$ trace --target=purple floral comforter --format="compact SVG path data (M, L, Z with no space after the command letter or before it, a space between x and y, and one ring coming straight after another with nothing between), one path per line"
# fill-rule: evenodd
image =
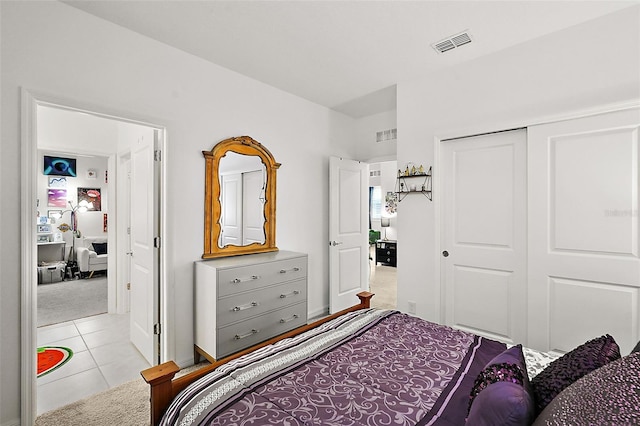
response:
M504 344L397 312L370 309L350 313L299 336L279 342L225 364L185 389L170 406L161 424L169 425L464 425L471 387L476 376L488 361L506 348Z

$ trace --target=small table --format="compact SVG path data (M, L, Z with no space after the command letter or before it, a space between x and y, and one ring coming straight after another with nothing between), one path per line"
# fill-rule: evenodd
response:
M376 248L375 252L376 256L376 264L381 263L390 266L397 267L397 240L376 240Z

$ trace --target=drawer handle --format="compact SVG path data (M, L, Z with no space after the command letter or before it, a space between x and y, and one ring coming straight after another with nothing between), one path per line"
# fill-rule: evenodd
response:
M281 274L284 274L288 272L296 272L300 271L300 269L299 267L295 267L293 268L288 270L282 269L280 271Z
M252 329L251 331L243 335L237 335L237 333L234 337L235 340L238 340L246 338L258 333L259 333L259 330L255 329Z
M294 320L299 318L300 317L296 314L293 315L293 316L287 319L280 319L280 323L286 323Z
M296 290L293 291L289 293L283 294L280 295L280 298L286 298L290 296L294 296L300 294L300 291Z
M234 307L231 311L236 312L256 307L259 305L257 302L252 302L249 304L243 305Z
M244 279L236 278L231 281L231 282L236 284L239 283L246 282L252 280L256 280L260 279L260 276L256 275L252 275L249 279Z

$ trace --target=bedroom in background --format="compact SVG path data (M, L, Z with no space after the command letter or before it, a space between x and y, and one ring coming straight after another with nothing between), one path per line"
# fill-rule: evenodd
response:
M39 272L37 290L37 344L38 348L37 415L121 384L138 376L140 370L152 365L135 345L131 330L137 329L129 311L136 305L138 310L148 311L147 291L143 292L142 301L131 297L132 234L136 234L132 222L132 204L141 212L150 195L131 188L132 159L145 137L153 147L156 136L153 128L47 103L38 103L36 116L38 164L35 168L38 204L38 220L49 228L51 243L44 243L44 234L38 234L38 264L49 259L51 248L66 247L59 254L59 261L65 263L65 274L52 280ZM39 362L46 358L53 360L46 370ZM44 169L52 158L55 163L46 175ZM153 160L138 163L153 165ZM149 187L146 175L143 188ZM38 267L48 271L48 265Z
M369 279L371 292L375 293L376 297L371 302L374 307L389 309L397 309L397 250L398 246L397 233L397 224L398 218L396 189L397 173L397 161L382 161L370 163L369 176L369 192L370 250L369 255L370 275Z

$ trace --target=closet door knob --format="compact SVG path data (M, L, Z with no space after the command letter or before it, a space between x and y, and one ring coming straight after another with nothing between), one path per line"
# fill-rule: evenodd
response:
M442 252L443 257L447 257L449 256L449 252L445 250L445 251Z

